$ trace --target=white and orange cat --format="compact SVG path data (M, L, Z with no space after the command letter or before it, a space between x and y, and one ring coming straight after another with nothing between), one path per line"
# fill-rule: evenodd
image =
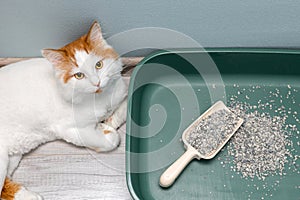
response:
M9 65L0 69L0 91L1 95L0 102L0 187L2 191L1 198L8 200L40 200L41 196L16 183L12 182L10 178L18 165L22 155L46 142L61 139L79 146L84 146L99 152L111 151L119 145L120 138L116 130L126 120L126 105L127 87L121 75L122 65L121 61L114 49L106 43L102 35L100 25L95 21L88 33L69 44L59 49L45 49L41 52L45 58L32 59Z

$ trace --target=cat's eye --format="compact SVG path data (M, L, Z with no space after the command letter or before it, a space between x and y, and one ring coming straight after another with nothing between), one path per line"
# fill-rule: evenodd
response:
M80 72L78 72L74 74L74 77L79 80L84 78L85 77L84 73Z
M102 61L98 61L95 66L96 69L101 69L103 66L103 62Z

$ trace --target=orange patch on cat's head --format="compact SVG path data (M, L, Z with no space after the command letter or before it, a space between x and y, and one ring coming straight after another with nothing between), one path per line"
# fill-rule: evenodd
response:
M79 66L76 60L75 55L77 51L84 51L88 54L93 54L102 58L109 58L118 59L118 54L111 47L107 45L102 35L101 28L98 22L95 21L92 25L88 33L82 36L76 40L70 43L59 49L43 49L42 54L45 58L49 60L55 68L62 71L61 77L66 84L70 78L74 75L71 73L73 68Z

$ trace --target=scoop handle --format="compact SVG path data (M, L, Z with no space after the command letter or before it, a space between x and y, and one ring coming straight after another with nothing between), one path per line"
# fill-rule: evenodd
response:
M168 187L172 185L178 176L187 165L190 161L197 157L198 153L197 150L196 150L192 148L188 148L186 152L179 158L161 175L159 184L163 187Z

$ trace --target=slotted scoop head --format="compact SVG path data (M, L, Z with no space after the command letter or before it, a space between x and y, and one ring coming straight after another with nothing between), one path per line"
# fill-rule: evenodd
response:
M212 159L223 147L243 123L243 119L240 118L230 111L222 101L218 101L189 126L183 133L182 140L187 151L178 159L161 175L160 180L160 185L163 187L168 187L173 184L173 183L178 176L191 160L195 158L199 159Z

